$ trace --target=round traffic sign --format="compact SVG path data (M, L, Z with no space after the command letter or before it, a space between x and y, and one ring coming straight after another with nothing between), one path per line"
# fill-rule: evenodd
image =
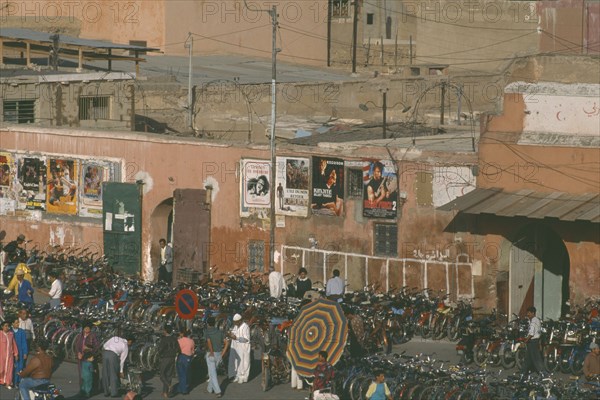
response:
M181 289L177 294L175 300L175 305L176 311L180 318L184 320L190 320L194 318L197 312L198 308L198 298L197 294L193 291L189 289Z

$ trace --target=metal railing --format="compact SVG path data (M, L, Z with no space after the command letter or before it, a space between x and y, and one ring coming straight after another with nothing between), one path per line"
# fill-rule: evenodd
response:
M334 269L339 269L343 278L346 282L348 289L352 291L374 284L387 292L404 286L444 290L451 295L452 299L474 297L473 264L467 254L458 254L454 260L442 260L411 258L390 258L361 254L282 245L281 250L281 272L296 274L301 267L306 268L313 283L321 278L324 285Z

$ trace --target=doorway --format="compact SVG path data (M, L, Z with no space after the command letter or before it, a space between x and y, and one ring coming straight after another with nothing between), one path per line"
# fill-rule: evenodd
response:
M568 252L561 238L548 226L536 223L528 226L519 231L510 247L509 262L509 309L511 314L524 315L527 308L534 305L537 310L537 316L543 319L559 319L566 303L569 299L569 285L570 263Z

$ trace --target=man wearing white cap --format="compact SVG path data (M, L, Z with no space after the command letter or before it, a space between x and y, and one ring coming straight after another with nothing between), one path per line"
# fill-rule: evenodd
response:
M233 318L234 328L226 335L231 341L229 359L228 375L231 381L242 384L247 382L248 380L250 369L250 354L251 350L250 339L250 330L248 324L242 321L242 316L239 314L235 314Z

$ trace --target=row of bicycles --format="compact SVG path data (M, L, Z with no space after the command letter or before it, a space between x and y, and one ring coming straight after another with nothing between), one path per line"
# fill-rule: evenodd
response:
M434 359L435 354L411 356L395 355L374 355L359 359L343 359L336 367L336 374L332 384L332 389L340 398L354 400L365 400L368 388L375 374L383 372L393 399L429 400L434 399L466 399L470 400L497 399L556 399L575 400L598 399L600 395L600 383L579 380L563 381L547 374L514 374L503 377L499 371L480 369L472 369L450 365L446 362Z

